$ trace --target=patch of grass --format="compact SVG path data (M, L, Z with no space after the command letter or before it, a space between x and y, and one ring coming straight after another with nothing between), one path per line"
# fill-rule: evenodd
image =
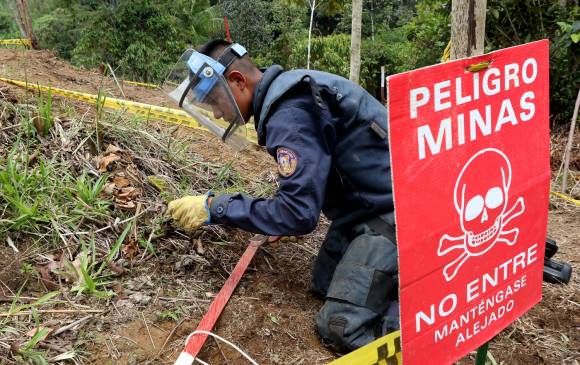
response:
M5 158L0 157L0 204L4 205L4 209L0 211L0 236L10 231L15 232L33 234L54 244L62 241L58 231L63 227L67 229L73 229L85 218L93 219L101 218L107 214L111 201L100 198L107 176L101 176L93 182L85 173L77 179L72 178L66 168L65 164L58 162L54 159L48 160L36 149L33 143L17 140L13 147Z
M103 269L96 269L98 263L96 258L95 249L94 238L89 241L90 249L82 241L82 250L79 258L80 262L77 273L80 274L76 284L72 287L71 291L75 292L79 295L84 294L91 295L100 298L109 298L114 294L105 290L101 290L98 288L111 284L111 282L100 276L100 271ZM70 266L68 270L76 271L76 269L71 262L66 264Z
M97 212L104 213L110 205L110 201L101 199L100 197L108 177L107 175L102 175L93 182L88 177L86 173L84 173L76 179L76 193L78 198L84 207L95 210Z
M80 277L76 285L71 290L80 294L85 294L101 298L108 298L114 295L111 291L99 289L103 287L105 288L113 282L108 279L107 275L103 275L103 271L112 260L117 256L126 237L131 230L133 224L129 223L119 237L102 262L99 264L96 254L95 242L94 238L90 240L88 248L83 242L82 247L82 251L80 255L80 265L78 269Z
M159 321L164 321L170 319L176 322L177 322L182 315L182 314L181 310L177 309L178 310L169 310L157 311L155 312L156 316Z
M33 272L34 272L34 268L32 264L27 262L23 262L20 267L20 273L25 274L29 274Z
M15 305L19 295L16 296L10 309L9 312L13 314L26 310L35 309L41 306L51 304L56 304L57 302L51 300L59 295L60 295L60 291L54 291L46 294L42 296L42 297L31 303L19 305Z
M18 350L19 355L27 362L36 365L48 365L49 363L46 357L44 352L37 351L36 348L40 341L42 341L51 330L48 328L43 328L37 327L37 330L30 340L26 342L24 346Z
M38 160L38 165L34 168L30 167L30 157L27 152L19 152L17 143L6 158L0 162L0 199L6 203L6 208L10 214L8 219L2 219L0 222L0 231L31 229L37 231L39 224L51 222L46 211L43 207L45 202L43 198L47 191L49 184L49 179L53 171L51 164L47 164L42 160Z

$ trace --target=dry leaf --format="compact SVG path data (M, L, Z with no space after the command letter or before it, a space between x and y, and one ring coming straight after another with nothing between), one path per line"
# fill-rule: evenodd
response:
M127 243L123 245L122 252L124 257L131 259L135 256L138 250L138 248L137 244L135 240L131 238L129 238L128 240L127 238Z
M136 208L136 204L132 201L125 202L116 200L116 208L126 210L133 210Z
M45 329L46 329L50 330L48 331L40 338L39 342L42 341L44 341L54 330L53 328L40 326L38 328L34 328L26 333L26 336L31 337L33 337L36 333Z
M130 185L130 181L127 178L120 176L117 175L113 177L112 182L117 188L124 188Z
M122 150L122 149L112 144L109 144L107 147L107 148L104 153L105 155L115 153L121 152Z
M118 299L126 299L127 297L127 296L123 287L121 284L117 282L112 285L112 289L117 295Z
M103 192L108 195L113 195L114 191L115 191L116 185L113 183L106 183L103 189Z
M109 165L114 162L120 160L119 156L115 154L111 154L101 157L98 158L98 163L97 161L98 168L100 172L104 172L108 171Z
M122 275L124 272L124 268L116 263L111 261L111 262L108 263L107 266L111 271L118 275Z
M137 188L133 187L127 187L120 189L119 193L117 196L118 199L122 201L125 200L131 200L136 198L140 196L141 192L141 190Z
M205 255L203 254L207 251L206 250L203 245L201 239L197 239L195 245L195 251L200 255Z
M41 266L39 266L36 268L40 275L40 280L44 283L48 290L55 290L59 288L59 284L55 282L50 274L51 270L49 269L52 263L47 265Z

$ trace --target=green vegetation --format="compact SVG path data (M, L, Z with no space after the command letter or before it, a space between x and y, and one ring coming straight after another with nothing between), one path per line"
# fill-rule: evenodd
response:
M527 2L512 0L488 0L489 9L487 15L486 34L487 44L490 49L498 49L540 39L550 39L550 88L552 123L554 127L563 126L571 121L574 103L580 83L580 7L569 0L569 5L565 7L560 6L558 1L538 0L534 1L532 6Z
M275 186L257 176L244 176L232 166L232 162L208 163L192 150L194 136L175 137L173 129L150 130L143 127L145 120L120 113L112 114L103 111L102 105L97 106L94 118L82 118L71 112L69 103L52 104L50 93L43 96L32 96L29 103L15 104L0 98L0 126L0 204L3 208L0 213L0 238L21 249L23 244L50 248L74 245L79 252L75 266L70 262L64 264L66 275L76 282L75 292L104 297L110 294L103 288L109 284L106 272L110 264L120 256L120 250L129 240L151 254L157 253L153 241L163 230L164 220L162 214L152 212L147 215L148 224L139 226L129 235L138 201L144 204L162 204L178 196L194 194L211 190L217 193L240 191L260 196L272 195ZM35 267L24 261L17 269L26 274L35 273Z
M227 17L233 39L245 45L260 67L277 63L286 68L306 68L310 8L306 0L181 0L173 1L157 0L117 1L95 0L72 1L68 0L29 0L34 26L42 47L56 50L61 57L77 65L94 68L107 63L123 78L159 83L184 49L197 46L210 38L225 37L223 17ZM361 84L377 96L379 92L380 66L386 66L387 75L438 63L450 37L450 0L370 0L364 2ZM534 0L532 6L527 2L515 0L489 0L487 4L486 51L493 50L544 38L551 39L551 108L554 126L564 126L570 119L580 77L580 9L572 0L564 7L561 1ZM351 9L349 0L318 0L313 19L311 62L313 68L348 76L349 69ZM0 37L11 37L17 32L7 7L0 5Z

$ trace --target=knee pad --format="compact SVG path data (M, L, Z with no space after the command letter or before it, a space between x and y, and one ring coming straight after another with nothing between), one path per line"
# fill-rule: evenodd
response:
M325 345L329 347L334 351L339 352L345 352L349 351L353 348L348 342L348 340L345 336L345 331L348 324L347 319L339 315L333 315L323 318L320 312L316 319L317 330Z
M384 313L392 301L397 299L398 294L396 246L383 236L371 234L363 234L352 241L342 260L337 266L327 294L327 298L350 303L358 306L367 308L378 314Z

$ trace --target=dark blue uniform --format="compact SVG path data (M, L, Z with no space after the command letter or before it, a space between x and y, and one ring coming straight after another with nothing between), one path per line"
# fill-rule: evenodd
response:
M346 79L323 72L304 70L284 71L278 66L273 66L266 70L254 93L253 107L259 141L278 162L280 188L276 196L268 199L251 197L240 194L229 194L213 198L210 210L211 222L238 227L248 231L279 236L307 234L316 228L321 210L333 222L317 259L313 277L313 291L327 299L317 317L318 329L323 338L340 350L351 350L372 341L376 337L398 328L398 312L396 280L397 267L394 231L384 216L392 215L393 207L387 129L387 110L362 88Z

